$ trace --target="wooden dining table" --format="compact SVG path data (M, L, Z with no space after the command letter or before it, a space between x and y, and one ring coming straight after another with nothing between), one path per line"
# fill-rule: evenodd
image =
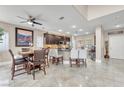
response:
M21 51L18 53L23 56L24 55L33 55L35 53L33 51L29 51L25 52Z
M31 63L30 61L33 61L34 55L34 51L32 50L33 51L29 51L23 52L24 51L19 51L18 54L24 57L28 57L29 58L29 63ZM28 72L30 73L32 68L30 67ZM36 68L40 68L40 66L38 65L36 65ZM45 62L46 65L49 63ZM29 64L31 65L33 64Z
M32 59L33 60L34 51L30 51L22 52L24 51L19 51L18 54L23 56L24 57L28 57Z

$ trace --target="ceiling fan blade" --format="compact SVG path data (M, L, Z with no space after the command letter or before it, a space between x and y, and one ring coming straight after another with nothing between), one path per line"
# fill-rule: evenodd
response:
M32 24L32 27L34 27L34 24Z
M32 18L31 21L37 20L36 19L36 18Z
M43 24L33 21L34 24L42 25Z
M27 23L27 21L22 21L19 23Z
M20 16L16 16L19 18L24 20L28 20L27 19Z

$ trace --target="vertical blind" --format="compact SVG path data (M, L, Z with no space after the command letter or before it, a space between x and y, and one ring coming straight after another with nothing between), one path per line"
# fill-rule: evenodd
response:
M2 37L2 42L0 44L0 52L2 52L9 49L9 36L8 32L4 32L4 35Z

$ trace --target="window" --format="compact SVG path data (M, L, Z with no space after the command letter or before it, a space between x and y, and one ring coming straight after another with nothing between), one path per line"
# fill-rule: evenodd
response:
M4 51L9 49L9 36L8 32L4 32L4 35L2 37L3 40L2 41L0 44L0 52Z

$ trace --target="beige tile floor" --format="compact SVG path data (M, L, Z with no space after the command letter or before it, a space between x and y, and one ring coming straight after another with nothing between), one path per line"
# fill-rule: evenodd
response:
M37 71L36 74L36 80L33 80L32 75L29 75L25 74L15 77L14 80L10 80L11 77L10 72L10 62L1 62L0 65L0 86L20 87L124 87L124 60L120 60L113 59L100 63L96 63L91 61L87 61L87 68L85 68L82 64L81 67L79 67L75 66L71 67L67 64L61 65L63 64L60 64L57 66L53 64L52 63L48 69L48 67L46 68L47 74L48 75L44 75L42 71Z

